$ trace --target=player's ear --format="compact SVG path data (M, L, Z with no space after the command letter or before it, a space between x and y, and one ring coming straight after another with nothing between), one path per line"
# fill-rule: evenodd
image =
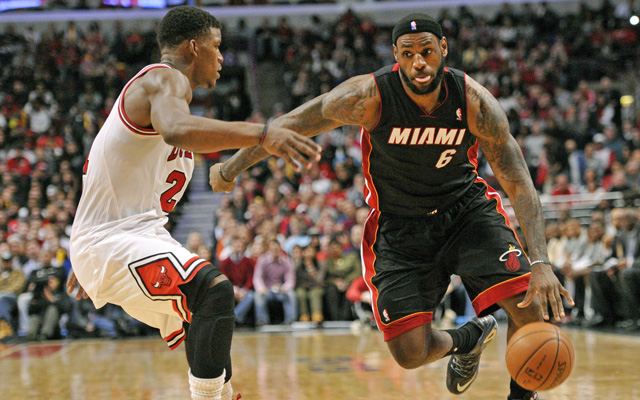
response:
M198 51L196 39L191 39L189 42L189 51L192 55L197 56Z
M448 46L446 37L443 36L441 40L440 41L440 45L443 58L444 57L446 57L448 53Z
M398 61L398 56L397 58L398 52L398 50L396 45L394 43L393 48L394 53L394 57L396 61L397 63Z

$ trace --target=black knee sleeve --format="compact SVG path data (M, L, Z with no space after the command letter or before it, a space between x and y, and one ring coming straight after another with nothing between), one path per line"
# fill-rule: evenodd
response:
M192 317L185 342L187 358L192 374L196 377L206 379L216 378L222 374L223 369L226 370L225 382L229 380L231 375L230 349L235 320L234 309L234 299L233 286L229 280L223 280L212 287L208 287L202 296L194 296L197 300L191 305Z

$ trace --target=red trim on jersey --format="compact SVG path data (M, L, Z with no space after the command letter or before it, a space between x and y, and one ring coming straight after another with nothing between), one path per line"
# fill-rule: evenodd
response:
M464 81L465 85L464 89L465 111L466 113L468 109L468 103L466 94L467 92L467 79L468 75L466 73L462 73L464 74ZM468 119L466 115L465 114L465 118L468 122Z
M365 185L363 190L363 194L368 205L372 208L379 209L379 197L370 172L370 155L372 151L372 146L369 132L361 126L361 148L362 154L363 172L365 180Z
M128 127L131 131L137 134L150 136L153 135L158 135L157 131L153 129L145 128L139 126L134 123L130 120L126 114L124 107L124 99L126 91L133 82L138 78L146 73L152 69L159 68L171 68L170 66L163 64L152 64L145 67L132 78L126 85L122 91L118 103L118 108L119 116L124 125Z
M398 72L399 70L399 63L397 63L392 67L392 71L394 72Z
M433 312L420 312L411 314L384 326L383 332L384 334L384 341L388 341L402 334L420 326L431 323L433 318Z
M167 342L167 343L170 349L173 350L177 348L182 342L186 337L186 333L183 328L181 328L163 339ZM171 344L172 341L176 340L181 334L182 336L175 343Z
M373 208L372 208L365 222L364 227L363 237L361 245L362 262L363 268L363 277L372 297L373 313L379 328L383 325L382 321L380 319L377 305L378 295L378 290L372 282L373 277L376 275L375 266L376 257L373 249L377 236L379 216L380 216L380 212Z
M528 273L497 284L487 289L481 293L471 302L477 315L480 315L484 310L503 300L527 291L529 284L531 273Z
M183 267L185 270L189 268L191 264L199 260L204 261L194 269L188 279L184 283L190 282L197 272L201 269L206 265L211 265L211 262L205 261L197 256L194 256L185 263ZM174 300L173 308L185 321L191 323L192 313L189 309L187 305L187 301L186 296L182 295L181 302L183 308L186 312L186 320L179 311L177 306L177 302Z

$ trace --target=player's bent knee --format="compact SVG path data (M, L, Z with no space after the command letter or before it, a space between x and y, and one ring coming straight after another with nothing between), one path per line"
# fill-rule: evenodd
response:
M205 295L200 299L202 300L195 305L193 312L194 317L204 318L214 316L233 316L235 303L234 298L233 285L229 280L225 279L220 281L213 286L207 288Z
M426 359L426 355L420 354L403 353L402 355L393 355L396 362L399 366L405 369L415 369L420 367L424 364Z
M408 333L402 336L394 338L387 342L389 348L391 353L398 365L405 369L415 369L425 364L427 358L429 342L424 337L424 335L414 335L408 332Z

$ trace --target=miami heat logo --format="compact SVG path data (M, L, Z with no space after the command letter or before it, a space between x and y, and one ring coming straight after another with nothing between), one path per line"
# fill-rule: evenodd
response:
M165 267L166 266L160 266L161 270L158 274L156 281L153 285L153 287L158 288L162 286L163 285L170 286L172 281L172 279L167 275L167 271Z
M506 268L508 271L513 272L518 271L520 267L520 263L518 257L522 254L522 250L516 249L514 245L509 244L509 250L503 253L499 258L499 260L505 262Z
M411 26L411 30L413 31L417 30L417 25L416 21L411 21L410 26Z

